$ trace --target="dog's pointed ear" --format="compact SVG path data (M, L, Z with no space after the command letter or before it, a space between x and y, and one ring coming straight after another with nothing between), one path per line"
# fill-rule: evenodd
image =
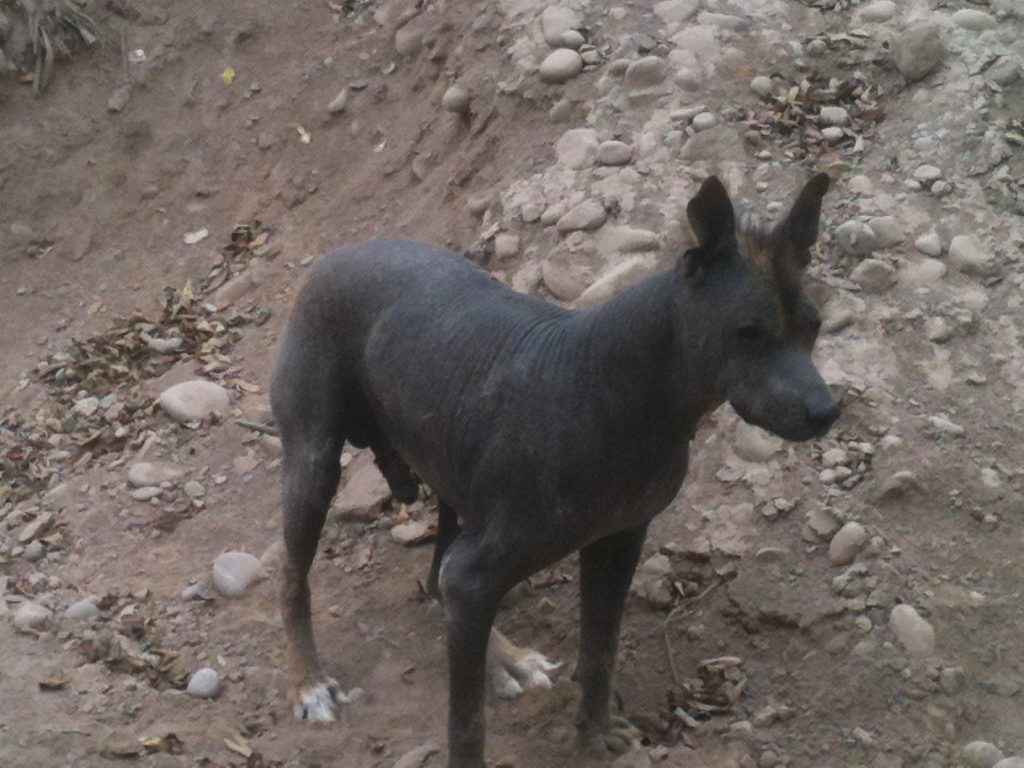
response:
M791 255L800 269L804 268L810 263L810 250L817 241L819 228L822 200L830 185L830 177L824 173L818 173L810 179L798 195L789 212L776 229L774 234L777 244L786 253Z
M687 205L687 218L701 249L734 239L736 229L734 209L726 189L718 177L712 176L705 180L697 194Z

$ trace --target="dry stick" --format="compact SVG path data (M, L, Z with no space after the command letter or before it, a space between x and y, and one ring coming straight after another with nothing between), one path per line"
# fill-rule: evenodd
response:
M278 431L275 427L259 422L243 419L236 419L235 422L238 425L263 434L274 436L278 436Z
M714 582L703 591L694 597L674 607L667 616L663 624L663 633L666 651L673 680L677 687L681 685L674 659L674 652L669 632L671 623L678 618L682 618L691 615L695 610L695 604L701 601L724 582L719 580ZM684 608L689 609L684 613L679 613Z

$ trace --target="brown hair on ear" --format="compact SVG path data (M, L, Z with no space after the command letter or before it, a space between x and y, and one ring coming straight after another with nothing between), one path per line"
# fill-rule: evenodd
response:
M805 268L810 262L810 250L817 241L818 236L822 199L830 185L830 177L824 173L818 173L809 180L798 195L787 215L773 232L773 238L780 249L793 256L799 268Z

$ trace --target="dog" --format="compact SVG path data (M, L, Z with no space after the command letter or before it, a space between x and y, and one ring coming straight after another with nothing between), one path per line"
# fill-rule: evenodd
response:
M723 183L710 176L686 208L698 244L681 255L674 265L589 310L570 310L511 290L457 254L414 240L379 240L339 248L318 261L297 299L277 352L271 382L271 403L282 443L285 558L282 592L292 703L298 717L332 719L338 687L323 671L315 648L307 576L340 474L339 457L344 443L370 448L396 500L408 503L416 499L421 479L439 499L438 535L428 583L445 606L449 668L448 768L484 768L484 704L488 650L508 641L491 639L498 602L512 586L573 552L580 551L579 733L584 743L601 748L617 738L609 703L622 611L650 521L677 495L687 471L689 446L701 417L728 401L743 419L795 442L823 436L839 416L839 408L810 359L821 319L802 288L802 272L809 262L830 177L818 173L803 187L786 216L773 229L743 230ZM535 658L533 671L547 671Z

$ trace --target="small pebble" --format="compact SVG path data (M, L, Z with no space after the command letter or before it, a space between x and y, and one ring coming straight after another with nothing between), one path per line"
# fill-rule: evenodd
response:
M16 629L23 632L28 632L34 630L41 630L49 621L52 615L50 610L39 604L32 601L25 601L13 612L13 624Z
M466 114L470 111L471 96L468 90L462 84L456 83L450 86L445 92L442 97L442 108L446 111L457 114Z
M576 51L567 48L563 48L554 51L547 56L540 65L538 72L542 82L552 84L559 84L564 83L578 75L582 71L584 64L582 59Z
M210 667L203 667L192 674L187 685L187 693L195 698L210 699L216 697L220 691L221 687L221 682L220 677L216 670Z
M751 90L762 98L766 98L773 94L773 84L771 78L760 74L752 79L750 85Z
M932 231L919 237L915 242L915 248L920 252L933 258L941 256L942 252L942 244L939 236L936 232Z
M867 543L868 539L867 533L863 526L859 523L852 521L842 526L832 539L829 546L829 558L833 565L838 566L848 565L854 561L857 555Z
M90 597L86 597L77 601L67 608L65 612L66 617L73 620L85 622L90 622L99 617L100 612L95 602L95 598Z
M337 95L329 102L327 109L328 113L333 115L341 113L345 110L349 96L349 90L347 87L341 89Z
M716 126L719 124L719 118L714 114L710 112L703 112L694 116L692 123L693 128L698 131L702 131L707 130Z
M935 631L929 622L923 618L913 606L906 604L901 604L894 607L890 614L890 624L899 642L910 656L921 658L931 656L935 650Z
M218 592L227 598L234 598L242 596L250 585L258 579L263 571L260 561L252 555L244 552L224 552L215 559L212 570L212 581Z
M992 768L1004 759L1004 755L994 744L983 741L974 741L969 743L963 748L962 757L965 763L972 768Z

